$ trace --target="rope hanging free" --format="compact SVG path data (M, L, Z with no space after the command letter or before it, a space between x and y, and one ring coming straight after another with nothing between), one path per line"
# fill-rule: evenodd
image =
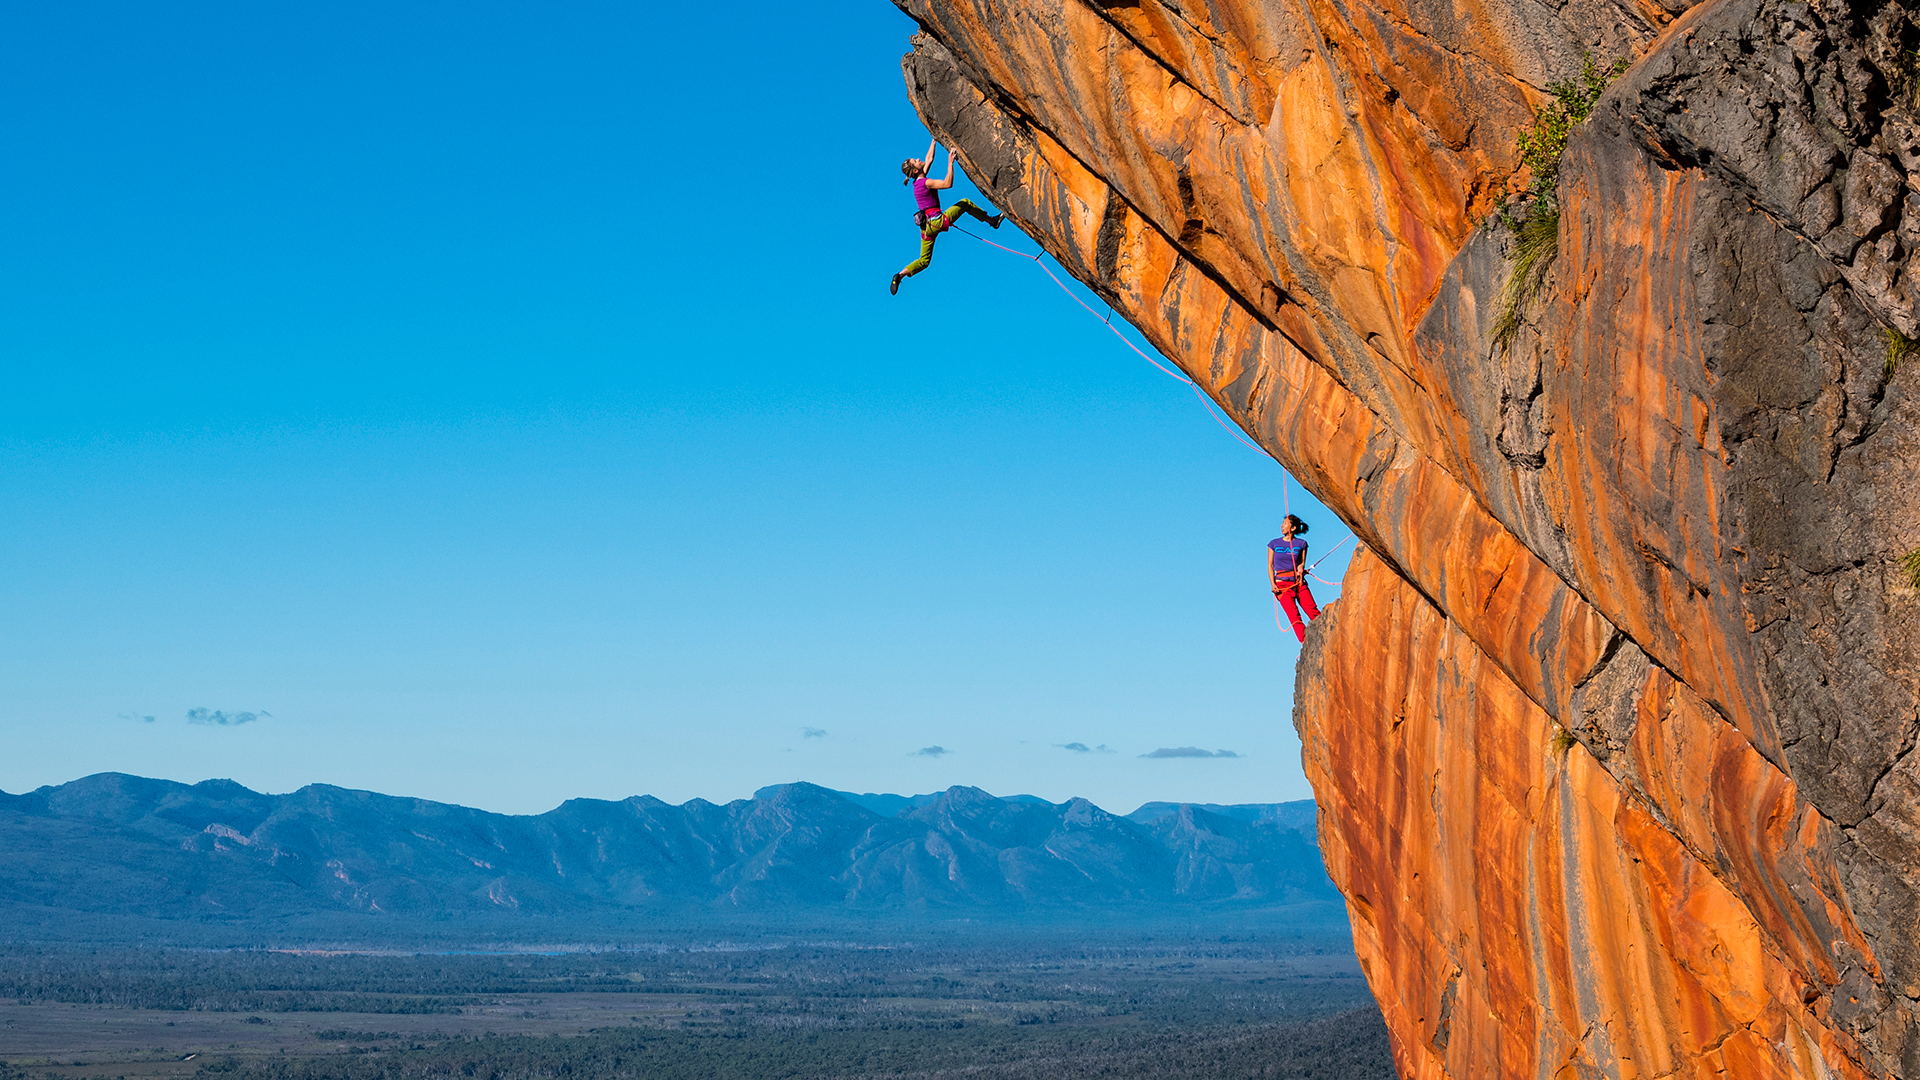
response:
M1042 260L1042 256L1023 252L997 243L956 224L952 228L991 246L1032 261L1068 296L1091 315L1100 319L1117 338L1131 350L1161 372L1189 387L1213 419L1243 446L1270 458L1269 453L1220 415L1214 404L1193 380L1183 373L1170 368L1138 348L1111 321L1111 313L1104 318L1069 288Z
M1355 539L1355 535L1350 532L1347 537L1331 548L1303 571L1305 575L1330 586L1337 586L1337 583L1328 580L1312 573L1313 569L1339 549Z
M1100 319L1115 336L1132 351L1157 369L1189 387L1213 419L1242 445L1272 459L1272 455L1220 415L1215 405L1195 381L1183 373L1169 368L1139 348L1112 323L1113 308L1109 304L1109 313L1103 317L1068 287L1043 261L1043 256L1025 252L1003 245L971 231L956 223L950 227L992 247L1032 261L1070 298L1090 314ZM1313 574L1312 570L1355 537L1350 531L1348 536L1303 570L1301 575L1337 588L1339 584ZM1290 516L1290 473L1282 466L1283 512ZM1273 601L1276 626L1280 626L1278 597Z

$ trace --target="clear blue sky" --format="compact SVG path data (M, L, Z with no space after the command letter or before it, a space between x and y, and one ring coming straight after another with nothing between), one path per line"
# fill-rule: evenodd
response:
M1187 390L1147 366L1026 262L955 235L942 241L933 269L890 298L885 281L917 248L897 162L925 147L897 67L913 25L890 6L511 4L22 3L0 10L0 349L7 392L0 396L0 788L15 792L108 769L285 791L316 780L525 813L577 796L731 799L789 779L907 794L964 783L1128 810L1144 800L1269 801L1307 797L1289 717L1296 644L1275 628L1262 570L1282 501L1282 471L1221 432ZM1231 749L1239 758L1146 758L1155 748ZM1310 506L1320 551L1345 536L1336 520Z

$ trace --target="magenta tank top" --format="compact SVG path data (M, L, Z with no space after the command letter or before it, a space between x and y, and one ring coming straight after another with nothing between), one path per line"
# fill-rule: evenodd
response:
M912 186L914 195L920 210L930 213L936 213L941 209L938 189L928 189L925 177L914 179Z

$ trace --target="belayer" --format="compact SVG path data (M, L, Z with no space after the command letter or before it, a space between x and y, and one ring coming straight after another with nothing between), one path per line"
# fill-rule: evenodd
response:
M1320 613L1307 582L1305 557L1309 544L1298 536L1308 531L1308 524L1289 512L1283 520L1282 535L1269 543L1268 568L1274 596L1285 611L1298 639L1304 644L1306 630L1298 608L1304 608L1309 621Z
M942 211L938 191L952 187L954 168L952 153L948 154L948 165L944 179L929 179L931 168L939 146L936 139L931 141L925 159L906 159L901 166L907 184L911 184L917 205L914 220L921 233L920 256L892 277L889 293L896 294L903 279L917 274L929 266L937 236L955 223L964 212L997 229L1005 218L1003 214L990 215L966 198L958 199L953 207Z

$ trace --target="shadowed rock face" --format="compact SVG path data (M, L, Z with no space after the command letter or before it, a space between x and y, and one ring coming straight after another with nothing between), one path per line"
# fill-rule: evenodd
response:
M1374 2L1303 0L895 0L923 27L903 65L912 101L989 196L1069 270L1111 302L1352 528L1366 547L1303 653L1295 707L1327 856L1406 1076L1920 1076L1920 764L1911 752L1920 733L1920 601L1895 562L1920 544L1919 361L1889 377L1886 331L1920 335L1908 254L1920 245L1920 132L1915 11L1901 3ZM1584 52L1632 61L1562 160L1559 254L1511 349L1495 348L1489 330L1510 261L1504 229L1474 226L1515 164L1513 144L1551 80L1575 75Z

